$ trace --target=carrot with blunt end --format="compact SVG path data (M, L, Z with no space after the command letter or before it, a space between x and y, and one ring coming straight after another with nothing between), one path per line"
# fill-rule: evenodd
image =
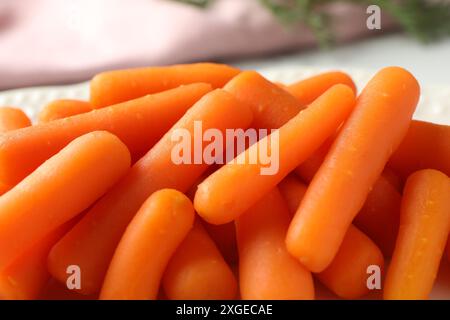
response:
M336 254L352 221L362 207L369 191L381 173L392 152L397 148L406 133L419 98L420 88L415 78L406 70L396 67L390 67L382 70L375 75L358 98L356 107L340 131L318 172L314 177L298 210L290 226L286 241L289 252L299 259L306 267L315 272L323 271L331 262Z
M425 169L414 173L407 180L401 206L400 229L392 259L387 274L384 289L384 299L403 299L427 299L434 283L450 229L450 180L444 173L431 169Z
M450 125L440 125L432 123L420 121L412 121L408 132L400 145L393 154L387 164L405 179L412 173L418 170L425 169L435 169L441 171L447 175L450 175Z
M90 101L94 108L99 108L115 104L147 95L175 88L181 85L190 84L199 82L208 83L214 88L220 88L226 84L229 80L238 74L240 70L227 65L210 63L198 63L196 64L189 64L158 67L151 67L119 70L104 72L97 75L91 80L90 87Z
M157 94L144 97L106 108L62 119L36 125L31 127L13 131L0 135L0 182L8 186L13 186L33 171L43 162L55 154L74 139L82 135L93 131L102 130L108 131L114 134L125 143L131 153L133 161L137 159L148 151L194 103L211 90L210 84L192 84Z
M334 85L338 84L342 84L346 85L352 89L356 95L356 87L351 77L345 73L337 71L332 71L319 74L299 81L286 87L286 90L295 97L299 101L301 106L306 106L313 102L317 98Z
M204 132L211 127L219 131L224 136L226 129L246 128L252 122L252 115L249 108L235 99L225 91L218 89L206 95L190 109L158 143L141 159L134 165L126 177L105 195L67 235L52 249L49 258L49 268L52 275L64 283L66 276L65 271L68 264L78 264L83 271L83 285L81 291L85 293L93 293L99 290L109 262L124 230L146 198L154 192L163 188L173 188L185 193L208 168L208 164L204 162L200 164L176 164L172 156L173 151L183 142L176 138L179 133L189 136L189 142L194 146L195 131L200 121ZM190 159L194 159L195 147L189 151ZM210 143L203 141L200 152Z
M314 299L314 286L311 273L286 251L284 240L290 219L289 210L278 189L276 187L236 220L236 225L239 254L239 273L241 297L245 300L279 300Z
M168 298L174 300L225 300L234 299L237 294L237 283L232 271L223 258L221 254L199 220L198 218L193 227L171 258L164 273L162 285L163 284L164 291Z
M304 110L276 131L262 139L240 154L233 161L228 163L212 174L200 184L195 195L194 204L197 212L208 222L214 224L223 224L231 221L247 210L280 182L291 171L314 152L337 128L346 118L354 106L355 101L353 93L349 88L343 85L336 85L319 98L308 108ZM268 166L257 155L267 151L271 158Z
M25 300L36 299L45 287L51 275L47 272L47 257L50 250L53 245L73 226L73 222L69 221L39 240L28 249L4 269L0 271L0 299L11 300Z
M90 103L86 101L81 100L63 99L55 100L46 105L41 111L38 116L38 120L42 123L65 118L76 115L88 112L92 110L92 107Z
M152 194L144 203L128 226L119 243L107 272L100 295L101 300L139 300L156 299L163 273L171 257L193 226L195 214L191 201L184 195L176 190L168 189L163 189Z
M320 273L316 274L317 278L328 288L341 298L352 299L361 297L368 293L369 289L367 285L369 267L373 266L378 267L382 272L384 265L384 260L383 255L375 243L356 227L351 225L348 230L340 247L338 252L332 262L325 270ZM289 205L291 215L294 215L306 191L306 186L292 175L284 179L279 185L279 189Z
M345 235L337 254L326 269L316 275L319 280L337 295L342 298L349 299L354 299L362 297L369 293L369 277L375 272L379 272L379 277L377 281L381 281L381 276L384 270L384 258L382 252L374 242L354 225L350 225ZM374 282L374 289L381 290L381 285L377 288Z
M14 130L26 127L31 126L31 121L27 116L21 109L12 107L0 107L0 133L4 133L8 131Z
M35 171L16 186L0 198L0 270L4 268L34 243L59 226L68 221L88 207L101 196L126 173L130 165L130 155L125 145L115 136L107 132L92 132L74 140L56 155L44 163Z
M241 73L227 83L223 88L232 94L238 99L251 107L254 115L254 120L251 126L256 128L275 129L279 128L296 115L303 109L297 99L281 88L266 79L256 72L252 71L246 71Z

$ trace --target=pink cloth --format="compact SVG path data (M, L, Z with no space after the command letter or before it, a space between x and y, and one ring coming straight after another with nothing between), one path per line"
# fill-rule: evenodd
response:
M278 51L314 45L314 38L304 26L286 30L257 0L218 0L206 10L168 0L0 0L0 89L29 85L72 82L87 79L97 72L112 68L168 64L204 60L214 60L232 57L272 53ZM328 8L335 18L334 29L339 41L348 41L371 32L366 29L366 15L363 8L340 4Z

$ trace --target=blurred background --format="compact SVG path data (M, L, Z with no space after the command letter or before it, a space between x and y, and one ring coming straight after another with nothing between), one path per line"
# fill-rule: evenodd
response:
M450 83L450 1L422 0L389 1L385 0L324 0L90 0L0 0L0 90L36 85L65 84L87 80L100 71L111 69L202 61L216 61L228 63L247 69L263 69L269 67L290 68L304 66L327 68L351 68L374 69L389 65L399 65L410 69L420 80L430 84Z

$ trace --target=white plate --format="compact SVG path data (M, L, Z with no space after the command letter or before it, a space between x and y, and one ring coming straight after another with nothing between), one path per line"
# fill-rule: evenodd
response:
M47 103L55 99L64 98L82 99L87 100L89 97L89 86L88 81L81 84L57 86L35 87L0 92L0 105L4 105L21 107L34 121L40 109ZM415 119L450 125L450 84L437 86L428 86L422 83L422 93L419 105L414 116ZM296 67L268 68L258 70L265 76L271 80L286 83L291 83L307 77L317 73L330 70L326 68L320 68L302 67L294 66ZM441 299L450 300L450 263L443 261L436 283L430 297L432 299ZM343 69L352 76L360 90L376 71L371 70L350 69ZM326 298L333 299L335 296L319 285L318 298ZM376 297L376 293L372 296Z

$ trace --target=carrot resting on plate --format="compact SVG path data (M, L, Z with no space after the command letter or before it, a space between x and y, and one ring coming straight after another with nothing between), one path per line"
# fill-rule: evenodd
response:
M406 183L401 207L400 226L398 237L386 278L384 292L384 299L427 299L434 283L441 259L443 255L450 228L450 179L444 173L431 169L425 169L414 173L409 177Z
M0 107L0 133L4 133L8 131L14 130L30 126L31 122L27 115L19 108L9 107L3 106L5 107Z
M151 148L176 121L198 100L211 89L210 85L204 84L192 84L161 93L144 97L106 108L62 119L40 124L6 133L0 136L0 182L9 186L13 186L23 179L46 160L56 153L74 139L84 134L98 130L103 130L111 132L124 142L130 151L133 159L137 159Z
M42 123L65 118L76 115L88 112L92 110L92 106L89 102L81 100L69 99L58 99L60 100L55 100L46 105L40 112L38 116L38 120Z
M222 224L232 221L247 210L278 184L285 176L315 151L327 137L331 135L346 118L355 104L354 95L350 88L343 85L335 85L314 102L309 108L305 109L275 132L279 138L272 133L259 141L237 156L235 160L223 166L203 181L198 187L194 200L194 205L199 215L208 222L215 224ZM263 164L258 154L261 150L275 156L270 168L271 172L264 173L268 165ZM249 163L252 158L258 159L253 163Z
M51 231L73 218L87 208L117 182L127 171L130 165L130 155L125 145L115 136L106 132L92 132L76 139L70 143L61 151L43 164L16 186L0 198L0 270L5 267L32 245Z
M90 102L94 108L99 108L115 104L147 95L175 88L181 85L190 84L198 82L208 83L214 88L220 88L224 85L232 78L241 71L228 65L209 63L198 63L194 64L177 65L161 67L151 67L130 69L109 71L98 74L91 80L90 87Z
M84 282L82 293L93 293L99 290L110 260L124 230L144 201L154 192L162 188L173 188L183 192L187 191L208 168L208 164L175 164L172 158L172 150L179 143L173 140L174 133L185 128L194 137L195 121L203 121L203 130L214 128L224 134L226 129L246 128L252 122L252 115L250 109L235 99L227 92L218 89L205 96L190 109L165 135L147 154L136 163L125 177L101 199L96 204L86 215L53 249L49 258L49 267L53 276L61 281L65 279L65 271L68 264L77 264L82 268ZM202 145L202 151L207 142ZM194 155L193 149L190 155Z
M156 299L164 270L171 257L191 229L193 225L195 215L191 201L184 194L172 189L163 189L152 194L144 203L126 229L116 249L104 281L100 295L100 299L107 300L129 300Z
M367 85L358 98L356 107L338 135L319 170L314 177L290 226L286 241L289 251L313 272L321 272L332 262L352 221L362 207L369 191L381 173L390 155L398 146L405 135L418 101L420 90L417 81L411 74L402 68L390 67L382 70L375 75Z

